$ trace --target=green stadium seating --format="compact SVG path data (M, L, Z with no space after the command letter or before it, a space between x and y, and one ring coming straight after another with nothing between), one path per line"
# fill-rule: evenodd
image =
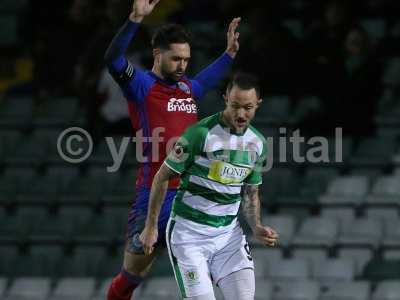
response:
M34 115L33 123L36 128L64 126L67 125L72 125L71 123L75 117L78 107L78 98L53 98L55 99L50 99L40 105Z
M28 128L32 120L33 102L33 98L12 98L10 97L0 104L0 128L17 129L24 129ZM0 37L4 34L3 30L7 30L7 26L12 25L15 19L11 16L0 16ZM8 41L1 38L0 39L0 44ZM12 35L14 34L10 31L6 34Z
M366 266L363 272L363 277L368 280L375 281L373 282L393 279L400 280L400 260L386 260L377 258L370 261Z
M1 252L0 261L0 278L4 277L2 276L6 276L6 277L11 275L13 271L13 265L17 256L19 255L19 247L16 245L14 245L0 244L0 254ZM4 281L0 280L0 295L1 297L2 286L3 288Z
M22 277L16 279L9 288L6 299L13 300L42 300L47 298L50 293L51 287L51 279L46 277Z

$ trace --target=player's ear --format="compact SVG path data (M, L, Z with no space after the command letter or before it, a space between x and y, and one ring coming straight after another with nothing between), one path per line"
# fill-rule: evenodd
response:
M261 97L260 99L258 99L257 103L257 107L258 107L262 104L263 100Z
M224 100L225 104L227 104L228 100L227 96L225 95L227 94L223 94L222 96Z
M161 49L159 48L154 48L152 52L154 60L158 62L159 62L159 59L161 58L159 58L161 54Z

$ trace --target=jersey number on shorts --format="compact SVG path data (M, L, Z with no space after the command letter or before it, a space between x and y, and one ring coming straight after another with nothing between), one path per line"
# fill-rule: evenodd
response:
M246 250L247 258L249 261L252 261L253 259L251 255L250 248L248 243L247 242L244 246L245 252Z

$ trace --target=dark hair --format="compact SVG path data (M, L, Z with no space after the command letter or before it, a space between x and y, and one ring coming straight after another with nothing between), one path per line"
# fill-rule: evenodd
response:
M228 92L235 86L239 87L240 89L249 90L253 88L255 89L258 98L260 98L260 93L261 95L259 81L257 77L251 74L242 72L238 72L233 75L227 85L227 92Z
M154 34L153 34L151 42L153 49L155 48L168 49L171 43L190 43L190 34L183 26L176 24L167 24L158 28Z

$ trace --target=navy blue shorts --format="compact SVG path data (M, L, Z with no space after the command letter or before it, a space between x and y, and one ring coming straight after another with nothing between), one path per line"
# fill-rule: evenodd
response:
M147 215L148 203L149 202L150 190L149 188L142 188L136 192L136 197L131 207L128 218L127 235L128 250L137 253L142 253L140 242L138 241L138 237L144 228ZM177 190L175 189L168 189L167 192L166 197L162 205L159 217L158 224L158 239L155 247L160 247L158 246L166 247L166 229L168 221L170 216L173 200L176 194Z

